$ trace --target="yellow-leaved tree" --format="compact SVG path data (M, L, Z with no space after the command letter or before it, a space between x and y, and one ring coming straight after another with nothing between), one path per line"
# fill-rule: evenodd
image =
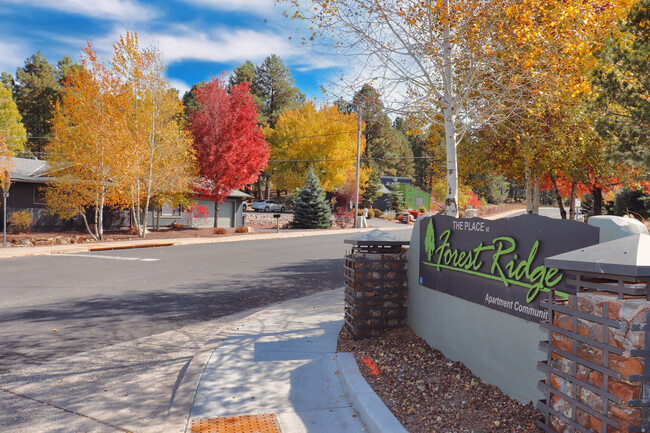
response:
M52 176L56 178L46 194L47 204L51 211L64 218L80 215L88 226L86 211L95 210L93 235L101 240L103 236L103 210L106 205L115 209L132 208L134 223L141 237L146 234L147 218L152 201L159 204L165 201L175 204L190 190L194 175L194 158L189 133L184 129L181 103L166 77L158 50L152 48L140 49L136 34L128 33L114 45L114 54L110 67L106 67L97 57L90 44L83 49L81 68L74 70L65 83L61 99L56 105L53 126L54 138L47 147L48 161L52 167Z
M602 156L606 149L595 133L593 123L589 118L589 101L593 95L591 83L593 69L597 64L597 53L607 37L615 34L618 21L632 5L632 0L614 0L607 2L596 0L567 0L560 2L549 2L537 0L523 0L512 3L506 10L503 29L495 45L500 61L495 70L508 71L521 89L517 115L481 134L483 139L478 141L470 151L476 157L488 155L487 160L498 163L501 172L525 179L528 212L537 213L542 176L550 178L555 187L559 207L564 216L562 201L558 191L556 178L561 175L569 179L573 186L571 196L575 195L576 185L591 178L603 178L610 169ZM570 212L572 212L574 201L572 196Z
M194 155L190 133L185 129L182 104L165 75L160 51L154 46L143 48L139 46L137 34L128 32L114 46L114 55L111 63L113 72L122 85L122 91L127 102L123 108L126 118L129 144L126 150L126 159L123 174L119 181L129 200L135 219L135 226L140 236L145 236L148 224L147 219L152 202L159 204L169 202L172 206L184 192L190 191L195 175Z
M271 145L271 157L267 171L271 172L274 185L279 189L290 190L303 186L305 177L311 168L318 177L322 187L331 193L335 188L342 187L348 178L348 170L354 170L356 163L358 118L355 113L346 114L340 112L336 106L324 105L318 110L313 102L308 102L294 110L285 110L279 117L275 127L266 129L265 133L267 140ZM370 169L362 167L360 171L360 184L364 184L369 176ZM361 154L365 147L365 140L361 136Z
M10 90L0 84L0 134L2 131L6 132L5 137L6 146L14 151L23 152L26 140L26 131L22 123L22 118L14 101Z
M45 196L49 211L65 219L80 216L91 234L97 239L103 239L103 216L106 205L118 208L125 206L124 198L119 189L119 184L126 161L128 142L127 125L124 107L128 102L121 91L122 83L100 62L90 42L83 50L80 68L74 70L67 78L59 100L55 105L52 129L54 137L46 147L47 161L50 165L52 175L57 180L49 183ZM88 223L86 213L89 209L94 213L93 228Z

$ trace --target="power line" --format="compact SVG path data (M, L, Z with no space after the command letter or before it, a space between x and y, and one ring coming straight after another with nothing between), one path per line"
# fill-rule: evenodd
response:
M276 162L280 163L291 162L337 162L352 161L356 161L356 158L338 159L333 159L326 158L322 159L298 159L276 160L268 160L268 162ZM368 161L402 160L429 159L439 159L433 156L415 156L411 157L394 157L372 158L362 157L361 160Z
M309 138L313 138L331 136L340 135L351 134L355 134L357 133L356 129L355 131L351 131L334 133L323 134L313 135L298 137L292 137L281 139L271 140L267 140L268 142L272 142L289 141Z

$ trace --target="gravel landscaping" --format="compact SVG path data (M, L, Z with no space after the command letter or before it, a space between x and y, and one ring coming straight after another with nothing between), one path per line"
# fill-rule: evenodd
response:
M472 432L476 433L499 432L543 432L535 426L540 415L531 402L523 405L507 396L496 387L485 383L473 375L462 363L449 360L440 352L432 348L406 327L387 332L384 336L362 340L354 340L342 330L339 340L339 351L352 352L366 380L406 429L411 433L439 433Z

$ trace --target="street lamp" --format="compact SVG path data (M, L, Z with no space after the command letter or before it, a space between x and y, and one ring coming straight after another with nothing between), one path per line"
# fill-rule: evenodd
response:
M7 199L9 192L10 185L11 180L10 175L8 170L5 170L3 174L1 180L0 185L2 188L3 194L3 247L6 247L6 232L7 210Z

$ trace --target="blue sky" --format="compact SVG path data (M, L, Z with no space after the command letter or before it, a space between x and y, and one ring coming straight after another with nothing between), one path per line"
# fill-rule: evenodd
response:
M23 65L26 58L39 50L54 64L66 54L78 61L82 46L89 40L105 61L110 58L112 44L128 30L137 32L141 45L157 44L168 67L167 74L173 86L180 90L181 96L192 84L229 71L249 59L258 66L270 54L278 54L290 69L298 87L311 98L316 98L321 102L333 97L321 94L320 85L327 87L345 70L345 59L332 53L317 52L300 44L301 33L296 29L297 23L282 16L285 5L275 6L273 0L184 0L162 1L132 0L0 0L0 71L15 74L16 68Z

